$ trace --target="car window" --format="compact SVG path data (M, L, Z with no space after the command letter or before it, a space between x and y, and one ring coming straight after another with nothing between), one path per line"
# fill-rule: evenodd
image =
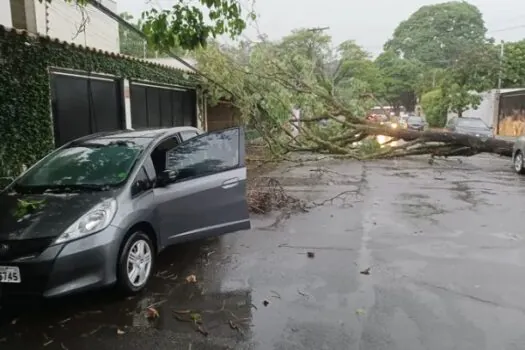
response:
M43 187L86 186L91 185L96 186L115 185L124 182L128 177L138 157L145 148L145 143L116 138L112 139L106 138L74 143L53 153L31 169L18 180L16 186Z
M179 133L183 142L188 140L198 135L196 131L183 131Z
M174 170L179 174L177 179L200 176L219 172L237 167L240 163L239 144L239 128L234 128L200 135L191 139L168 152L167 157L167 169Z
M480 119L476 118L458 118L458 126L469 127L483 128L487 128L486 124Z
M411 123L422 123L423 121L424 120L420 117L412 116L414 117L409 117L407 121Z
M150 181L150 179L147 174L144 168L142 167L139 171L134 181L135 182L141 181L148 182Z
M138 173L133 182L132 193L134 195L136 195L152 188L152 182L145 170L142 166Z
M174 136L163 141L158 145L154 149L151 154L151 158L156 174L162 173L166 169L167 157L168 152L174 149L180 144L177 138Z

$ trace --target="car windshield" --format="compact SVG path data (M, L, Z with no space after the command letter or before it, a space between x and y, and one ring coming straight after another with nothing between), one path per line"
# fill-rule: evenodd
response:
M146 145L145 139L136 139L102 138L72 144L68 147L54 152L20 178L15 185L15 189L33 188L48 189L102 189L117 185L126 181L136 161Z
M487 128L486 124L480 119L476 118L458 118L458 126L462 127L481 128Z
M423 123L423 119L421 117L411 116L413 117L409 117L407 121L410 123Z

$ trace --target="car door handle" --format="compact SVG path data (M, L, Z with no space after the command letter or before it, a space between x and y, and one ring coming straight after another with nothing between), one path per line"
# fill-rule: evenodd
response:
M233 178L226 180L222 183L222 187L223 189L227 189L232 188L238 185L239 183L239 178Z

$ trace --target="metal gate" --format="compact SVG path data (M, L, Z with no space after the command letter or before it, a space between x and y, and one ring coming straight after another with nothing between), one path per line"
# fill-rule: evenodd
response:
M125 129L125 120L123 104L121 81L115 78L110 78L92 75L54 71L51 75L51 86L52 108L54 125L55 145L57 147L77 138L98 132Z
M130 100L132 128L139 128L163 127L182 126L197 126L197 109L196 90L188 89L180 89L168 86L153 85L136 82L130 82Z

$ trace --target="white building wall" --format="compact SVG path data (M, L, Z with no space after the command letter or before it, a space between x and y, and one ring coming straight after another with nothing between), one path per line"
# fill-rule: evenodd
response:
M491 89L490 91L484 92L480 94L481 98L481 102L477 108L470 108L464 111L462 114L463 117L478 118L482 119L487 126L492 127L494 122L494 108L497 106L495 105L496 91Z
M2 25L8 27L12 27L11 9L10 2L11 1L3 0L5 1L0 1L0 25Z
M118 23L105 15L97 9L90 5L83 7L73 4L66 3L64 0L54 0L50 3L42 2L35 0L35 8L36 26L38 33L62 40L68 42L112 52L119 52L119 30ZM113 11L117 13L117 3L113 0L101 0L101 3Z

